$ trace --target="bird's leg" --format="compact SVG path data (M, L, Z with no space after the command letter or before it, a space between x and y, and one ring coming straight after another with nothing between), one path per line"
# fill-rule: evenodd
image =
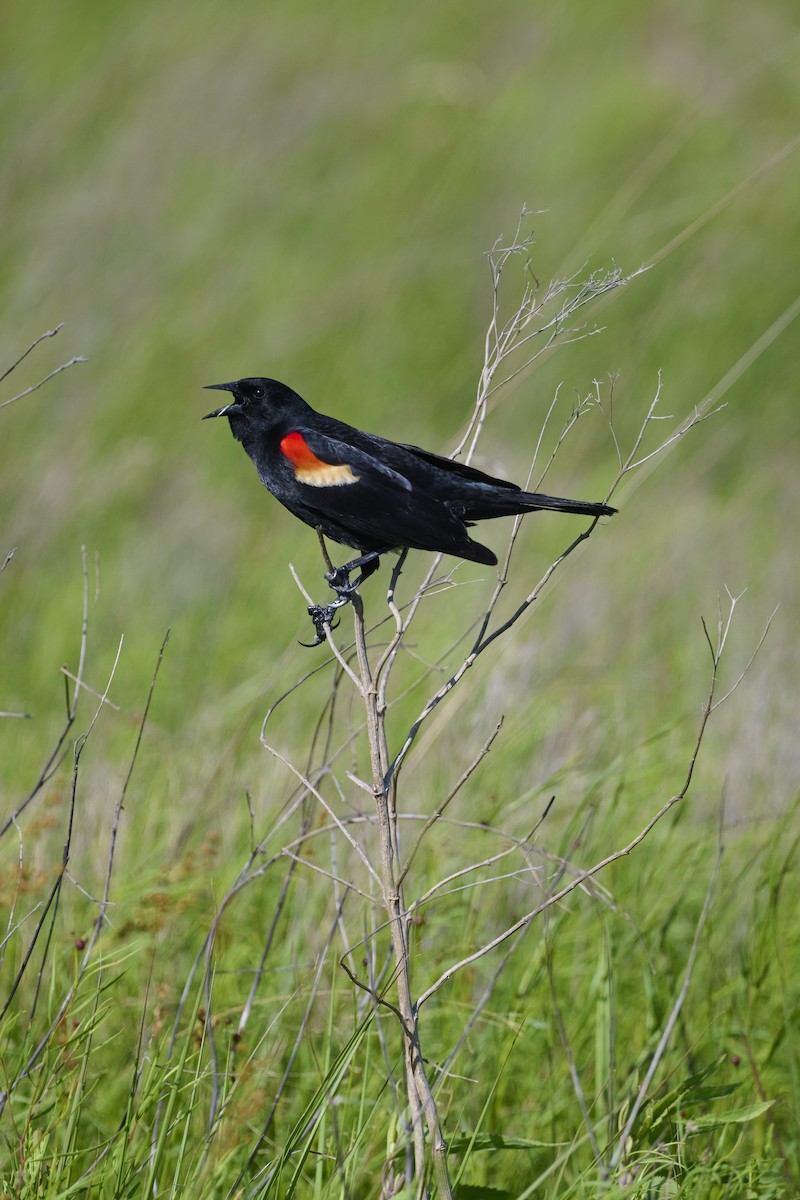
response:
M366 553L337 568L333 568L325 573L325 579L340 598L351 595L366 579L378 569L381 555L386 553L392 548L388 547L380 550ZM362 568L361 573L356 580L350 581L350 573L358 567Z
M378 569L381 555L388 552L390 547L377 551L368 552L339 567L335 567L331 561L321 530L317 529L318 536L323 557L328 568L324 577L337 596L336 600L327 605L317 605L309 606L308 611L315 628L315 641L311 643L299 643L304 646L313 647L325 642L325 626L334 627L330 624L336 611L351 601L353 595L363 581ZM358 579L350 581L351 572L360 567L362 569Z
M299 642L301 646L312 648L323 643L326 639L325 626L332 628L337 627L331 623L337 609L348 603L349 597L338 596L337 600L327 605L310 605L307 610L315 627L315 641L311 643ZM335 568L329 555L321 528L316 529L322 555L329 572L333 572Z
M328 572L333 572L335 568L330 557L322 530L317 526L316 529L322 555Z

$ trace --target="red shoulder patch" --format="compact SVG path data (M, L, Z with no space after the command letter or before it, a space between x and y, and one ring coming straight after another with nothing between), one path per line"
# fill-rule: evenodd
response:
M295 478L300 482L317 487L334 486L357 482L358 478L348 464L332 464L324 462L312 451L300 431L292 431L282 438L280 444L281 451L294 468Z
M280 442L281 449L283 453L295 467L304 468L320 468L328 466L314 454L299 431L293 431L286 435Z

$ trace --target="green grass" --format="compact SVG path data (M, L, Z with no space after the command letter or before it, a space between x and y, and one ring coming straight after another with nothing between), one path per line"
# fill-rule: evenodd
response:
M78 669L86 545L90 596L85 682L102 694L124 638L106 705L74 766L73 742L88 729L98 701L85 692L53 773L0 843L0 1060L0 1091L14 1086L0 1120L0 1192L12 1196L274 1195L372 1197L405 1167L402 1116L389 1079L402 1073L393 1018L375 1012L338 964L348 946L354 973L382 972L388 943L377 907L310 868L317 866L370 888L363 868L310 800L277 827L298 783L258 742L266 710L326 655L297 649L309 631L289 561L317 599L321 584L316 540L272 503L227 432L202 423L203 384L255 372L286 379L318 407L396 438L450 450L471 411L491 300L483 252L514 229L522 204L535 208L533 266L541 281L609 265L657 265L588 315L604 331L546 357L496 396L481 445L482 465L524 479L546 409L560 384L559 419L614 371L614 423L628 445L663 373L662 411L679 419L713 391L727 406L619 492L620 514L570 562L528 614L431 717L401 775L403 812L430 814L505 715L499 739L451 807L427 837L408 877L409 896L507 846L489 827L525 838L556 795L531 857L515 852L426 903L414 928L413 984L419 995L450 965L531 909L564 860L579 870L624 845L683 783L709 678L701 615L714 627L718 594L744 590L722 666L722 691L740 676L776 603L780 610L748 675L710 721L690 793L641 845L503 947L458 974L423 1007L420 1026L461 1196L596 1196L601 1173L568 1065L571 1056L602 1161L608 1163L681 987L716 860L721 810L724 851L683 1007L632 1131L625 1167L601 1184L605 1196L790 1197L800 1185L796 690L800 628L796 387L798 34L791 6L591 6L272 5L30 6L11 0L0 55L4 198L0 373L43 331L65 321L1 386L0 403L78 353L89 358L0 413L1 558L17 549L0 578L0 709L33 717L0 720L0 822L28 795L65 725L63 666ZM338 813L366 810L368 800L346 773L368 774L359 706L328 667L307 679L270 717L268 740L302 767L333 763L320 788ZM461 566L456 587L426 600L393 686L392 745L459 658L453 642L491 591L491 573ZM547 481L553 491L599 499L617 468L613 445L597 413L580 422ZM505 614L563 548L564 526L543 517L523 523ZM107 921L92 944L122 789ZM225 906L207 963L202 950L220 904L249 861L253 877ZM365 591L368 618L381 619L386 570ZM159 647L170 636L127 787ZM411 559L402 586L411 595L425 563ZM303 832L302 865L279 854ZM249 1009L248 998L271 927L273 935ZM452 1068L436 1074L472 1021ZM72 812L68 874L59 874ZM486 532L499 551L509 530ZM23 1068L56 1021L30 1072Z

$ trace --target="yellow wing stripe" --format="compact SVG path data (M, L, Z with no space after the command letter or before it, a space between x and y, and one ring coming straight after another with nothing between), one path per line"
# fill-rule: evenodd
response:
M357 482L359 477L355 475L349 465L339 465L323 464L318 467L295 467L295 476L298 481L313 486L337 486Z

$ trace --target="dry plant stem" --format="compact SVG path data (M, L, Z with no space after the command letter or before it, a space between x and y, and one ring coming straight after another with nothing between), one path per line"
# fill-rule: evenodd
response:
M43 340L56 336L63 327L64 322L60 322L57 326L52 329L45 332L37 337L25 351L7 368L0 375L0 382L6 379Z
M119 661L123 642L121 638L105 691L100 697L98 706L86 731L75 742L73 753L74 760L67 833L59 872L48 899L22 966L17 976L3 1011L7 1009L19 984L51 906L57 905L63 881L67 876L67 867L70 855L80 761L87 742L106 703ZM63 1018L73 999L88 966L89 957L99 935L103 913L97 921L78 970L47 1029L21 1069L4 1092L0 1092L0 1115L6 1102L23 1079L28 1076L61 1024ZM48 955L46 946L42 958L42 963L31 1010L31 1021L35 1009ZM84 638L78 675L82 674L85 653L86 621L85 615L83 632ZM113 854L113 839L103 904L107 905L107 893ZM65 736L75 716L75 711L72 707ZM52 919L47 941L48 947L53 928ZM76 688L74 704L80 689Z
M585 870L578 873L569 882L490 941L469 955L447 968L431 986L418 998L416 1006L417 1011L447 982L457 973L485 956L551 907L558 904L588 880L605 870L610 864L631 854L649 835L654 827L677 805L683 800L689 791L710 716L717 706L716 695L720 660L729 634L733 612L739 598L729 595L730 608L727 617L719 616L716 644L712 640L703 621L703 626L712 659L711 674L708 693L702 709L695 741L681 789L665 801L640 830L628 843ZM758 644L763 643L766 630ZM726 697L732 694L729 688Z
M83 589L83 602L78 666L75 677L76 685L72 698L69 697L68 682L65 677L65 684L67 688L67 713L66 720L53 749L47 759L36 783L27 796L0 827L0 838L4 835L28 806L42 790L62 762L62 754L68 735L75 721L79 694L82 687L83 672L87 653L89 610L89 578L85 545L82 549Z
M262 728L261 742L265 749L288 768L303 785L307 792L315 798L324 809L352 848L361 859L369 873L380 886L381 881L361 845L349 832L344 824L334 812L320 792L302 772L283 754L276 748L267 743L264 737Z
M529 251L533 237L524 233L525 219L534 214L523 208L514 236L506 247L499 238L487 256L492 282L492 313L485 338L484 363L479 381L474 409L466 430L451 456L456 458L466 450L465 461L471 462L486 418L490 398L517 376L530 370L536 361L559 344L563 345L590 336L599 330L570 327L571 319L586 306L629 282L648 268L642 267L626 276L618 269L595 272L581 280L582 269L568 278L554 280L542 290L532 270ZM501 287L504 271L514 258L521 259L526 278L521 299L512 315L506 318L501 317ZM517 362L503 378L497 378L512 356ZM535 348L530 344L541 338L543 343Z
M13 825L17 830L20 839L19 852L19 879L22 879L23 853L22 835L16 821L23 811L42 789L62 761L61 752L76 716L80 681L85 663L88 635L89 597L86 549L82 547L83 578L83 604L77 685L71 703L67 689L67 719L56 744L45 765L36 784L27 797L11 815L0 829L0 838ZM6 1012L17 989L36 945L51 905L57 904L68 861L78 764L80 751L100 712L99 707L89 729L76 746L69 824L69 832L62 857L62 865L31 940L29 947L2 1011L0 1017ZM10 1085L8 1093L0 1093L0 1113L4 1107L6 1096L15 1088L22 1074ZM12 915L16 901L11 906ZM112 677L117 665L115 661Z
M88 362L87 358L83 356L76 356L62 364L40 380L40 381L7 400L0 403L0 409L4 408L29 395L36 391L46 383L60 373L69 368L79 363Z
M283 848L282 854L294 863L305 868L330 880L339 886L353 892L372 904L376 903L375 897L371 896L352 882L338 875L291 852L288 848Z
M399 872L395 780L387 778L389 762L384 720L386 708L379 704L378 690L372 675L367 652L363 605L359 594L355 593L352 600L356 649L366 718L374 796L380 841L380 869L395 966L395 982L402 1032L406 1077L414 1144L415 1174L420 1194L424 1185L425 1163L425 1141L422 1120L426 1123L430 1140L434 1176L439 1197L453 1200L446 1162L446 1145L433 1093L425 1068L419 1040L417 1012L412 999L408 947L408 919Z
M447 807L466 783L484 758L489 752L493 743L500 732L504 721L504 714L500 718L492 733L478 753L442 802L426 821L403 867L398 880L398 884L402 885L425 836L434 823L442 817Z
M490 623L502 592L507 584L511 556L519 529L520 522L518 517L513 529L505 559L498 573L496 585L482 618L471 648L460 665L428 701L408 731L405 740L389 766L390 778L399 771L422 727L434 710L470 669L491 644L510 630L537 599L555 572L598 527L598 518L594 519L586 529L574 539L551 564L509 617L490 631ZM610 415L606 414L619 459L618 472L608 493L609 499L624 477L639 468L673 445L698 423L713 414L707 402L695 409L664 442L654 450L639 456L645 434L653 422L661 419L655 412L660 399L661 381L660 375L656 393L629 454L624 457L617 441ZM557 450L587 405L582 402L567 422L558 440ZM553 459L552 454L539 478L537 486L541 484ZM410 621L410 616L398 630L397 638L401 639Z
M36 391L56 375L76 364L89 361L83 356L76 356L51 372L37 383L31 386L9 399L0 403L0 410L6 407ZM63 321L51 330L46 331L34 340L31 344L0 376L0 384L6 379L43 340L56 336L63 327Z
M555 571L590 536L599 523L596 517L587 529L575 538L549 567L535 586L521 602L511 616L490 632L487 632L490 619L506 581L501 573L471 649L457 669L427 702L410 728L402 745L387 769L387 786L394 779L418 735L424 723L439 704L459 682L475 663L481 654L498 638L508 632L535 601Z

